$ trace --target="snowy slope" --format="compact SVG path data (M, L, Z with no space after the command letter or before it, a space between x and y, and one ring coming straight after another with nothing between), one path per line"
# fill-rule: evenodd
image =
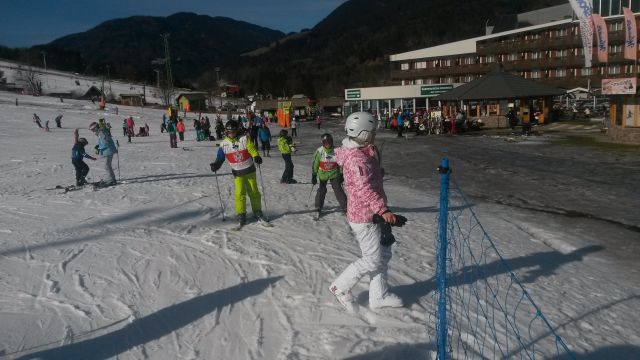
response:
M167 135L159 133L161 111L120 106L119 115L97 111L90 102L40 97L21 97L19 107L13 103L15 95L0 92L0 359L28 358L79 359L405 359L428 358L433 349L434 234L437 203L437 173L420 188L406 186L406 179L392 176L384 182L391 206L409 218L410 225L398 231L390 273L391 289L403 297L406 308L365 312L360 316L345 314L327 291L330 281L360 253L343 216L334 211L316 223L312 220L309 196L310 160L322 130L302 123L299 151L294 158L297 186L278 183L285 165L275 149L260 168L268 214L275 227L269 230L252 223L239 232L228 231L233 222L233 182L226 163L219 178L226 219L224 223L214 176L208 168L217 148L213 142L196 142L191 127L177 149L170 149ZM584 251L598 239L560 226L547 228L525 211L488 203L477 203L474 210L516 271L526 279L526 286L569 347L582 359L632 359L640 350L638 273L629 271L603 252ZM78 127L92 149L96 139L85 127L100 117L107 117L120 144L120 185L96 191L85 189L66 193L48 188L74 183L70 156L73 129ZM137 125L150 124L152 136L127 143L119 128L123 116L133 115ZM63 128L44 133L30 119L35 112L44 120L63 114ZM364 281L354 291L365 310L368 298ZM88 160L92 181L103 175L97 164ZM337 203L329 190L326 207L335 209ZM328 124L328 130L340 137L339 126ZM378 138L383 140L393 134L381 133Z

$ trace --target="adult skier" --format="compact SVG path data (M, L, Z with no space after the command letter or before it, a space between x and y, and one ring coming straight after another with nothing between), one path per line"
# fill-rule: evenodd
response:
M235 188L234 202L239 227L246 225L246 197L248 193L254 217L261 222L267 222L263 215L261 208L261 196L256 179L256 165L262 164L262 160L253 142L249 140L247 136L239 136L240 126L239 122L235 120L230 120L225 124L226 135L220 144L215 161L210 164L212 172L217 172L226 159L230 164L234 178Z
M97 122L92 122L89 126L89 130L93 132L98 138L98 144L95 146L96 152L102 156L104 169L106 173L106 178L101 181L98 186L110 186L116 184L116 178L112 166L113 155L118 152L117 148L112 138L109 130L105 127L99 127Z
M342 166L345 187L348 197L347 220L360 246L362 257L351 263L331 284L329 290L348 311L353 312L357 311L357 304L350 291L364 275L370 275L369 296L369 308L394 307L403 307L403 302L398 296L388 291L387 282L388 264L392 256L390 244L381 245L383 224L373 221L376 215L382 221L389 224L403 225L402 219L407 220L390 211L386 203L386 197L383 187L379 153L373 144L378 121L368 112L355 112L348 116L345 125L347 136L342 142L343 146L335 150L338 165Z
M79 137L78 128L74 132L74 145L72 149L71 156L72 163L75 169L76 186L81 186L87 183L86 176L89 171L89 166L84 162L84 158L88 158L94 160L98 160L94 157L89 155L85 152L85 147L88 143L87 139L83 137Z
M342 182L343 178L341 168L338 166L334 151L334 145L332 136L326 133L321 136L322 145L315 151L312 166L312 176L311 181L313 185L318 184L318 178L320 183L315 198L315 208L317 212L317 218L320 218L327 190L327 183L330 182L337 200L343 212L347 212L347 199L344 191L342 187Z

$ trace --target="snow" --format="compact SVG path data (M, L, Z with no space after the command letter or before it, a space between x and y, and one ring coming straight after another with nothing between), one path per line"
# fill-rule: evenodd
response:
M313 124L301 123L298 153L293 157L298 185L279 184L284 164L272 141L271 157L265 157L258 178L264 185L267 215L275 226L269 230L255 223L233 232L233 181L226 163L219 180L227 221L223 221L215 178L208 168L217 150L214 142L196 142L191 126L177 149L170 149L168 135L159 133L162 111L121 106L118 114L97 110L91 102L19 95L0 92L0 359L28 358L85 359L408 359L427 358L433 352L435 251L434 242L438 196L437 159L443 154L450 156L454 179L474 198L474 211L558 333L580 359L634 359L640 352L640 337L637 192L632 191L633 172L618 190L599 177L600 186L583 183L583 176L547 175L536 180L543 185L577 187L558 201L566 208L546 213L553 190L533 195L521 194L509 185L510 179L525 180L526 176L510 170L514 164L462 161L461 150L478 144L486 153L532 152L548 163L544 142L523 144L494 137L395 139L391 132L380 132L377 142L384 143L385 188L392 209L408 217L409 225L394 232L398 240L390 266L390 285L405 301L405 308L368 311L365 281L354 289L363 311L359 316L345 313L327 290L330 283L360 252L330 190L327 195L326 208L334 210L315 223L309 193L311 152L319 145L319 135L328 130L340 139L340 126L328 119L320 131ZM88 139L92 150L96 137L85 129L89 123L105 116L120 147L118 173L123 184L95 191L88 188L67 193L46 189L75 182L70 153L75 127ZM149 123L152 136L127 142L120 129L123 117L132 115L137 126ZM39 129L31 120L33 112L50 121L51 133ZM602 217L563 217L560 212L577 208ZM103 174L98 163L88 160L90 180L98 180ZM418 162L403 155L417 148L427 154ZM499 189L482 198L482 183L491 182ZM637 173L638 156L621 162ZM63 113L62 129L55 128L54 117ZM597 170L586 168L597 178Z

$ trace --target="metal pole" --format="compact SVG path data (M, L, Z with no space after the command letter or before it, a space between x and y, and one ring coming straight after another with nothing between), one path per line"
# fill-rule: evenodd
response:
M225 221L226 221L225 213L225 209L223 203L222 197L221 195L218 177L217 172L214 172L216 181L217 190L219 197L220 204L222 212L222 220Z
M436 279L438 290L437 338L438 360L447 360L448 339L447 318L447 244L448 202L448 194L450 170L448 158L443 158L438 169L440 176L440 203L439 210L438 235Z
M316 184L312 184L312 186L311 190L309 194L307 207L309 207L309 205L311 198L315 185Z
M257 165L260 178L260 185L262 194L262 198L264 201L264 209L263 214L266 220L269 221L269 219L267 214L268 206L267 208L266 194L264 190L263 175L262 177L261 166L257 164L255 165Z

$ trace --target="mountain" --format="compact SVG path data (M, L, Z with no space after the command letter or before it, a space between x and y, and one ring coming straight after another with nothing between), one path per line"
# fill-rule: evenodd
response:
M482 35L487 22L509 14L515 14L565 3L566 0L350 0L345 2L310 30L287 35L281 32L222 17L212 17L187 13L178 13L165 18L160 17L138 16L108 21L86 32L63 37L49 44L30 48L22 57L41 59L40 51L47 51L47 60L51 67L91 74L104 74L109 70L110 76L156 82L151 60L165 57L161 34L170 33L169 40L175 83L184 86L192 86L202 90L212 88L216 78L215 67L219 67L221 78L240 85L248 93L271 93L275 95L303 93L311 97L341 95L344 88L389 84L389 55ZM15 50L0 47L0 57L15 58Z
M178 84L190 82L208 69L218 66L224 67L235 62L239 54L267 45L275 40L284 37L284 33L225 17L213 17L182 12L166 17L137 16L107 21L86 32L69 35L58 39L48 44L30 48L22 56L23 60L32 59L41 59L40 52L46 50L48 66L64 70L69 70L87 74L101 74L130 79L156 81L152 60L165 58L163 34L169 34L169 45L173 74ZM154 65L159 70L162 66Z

